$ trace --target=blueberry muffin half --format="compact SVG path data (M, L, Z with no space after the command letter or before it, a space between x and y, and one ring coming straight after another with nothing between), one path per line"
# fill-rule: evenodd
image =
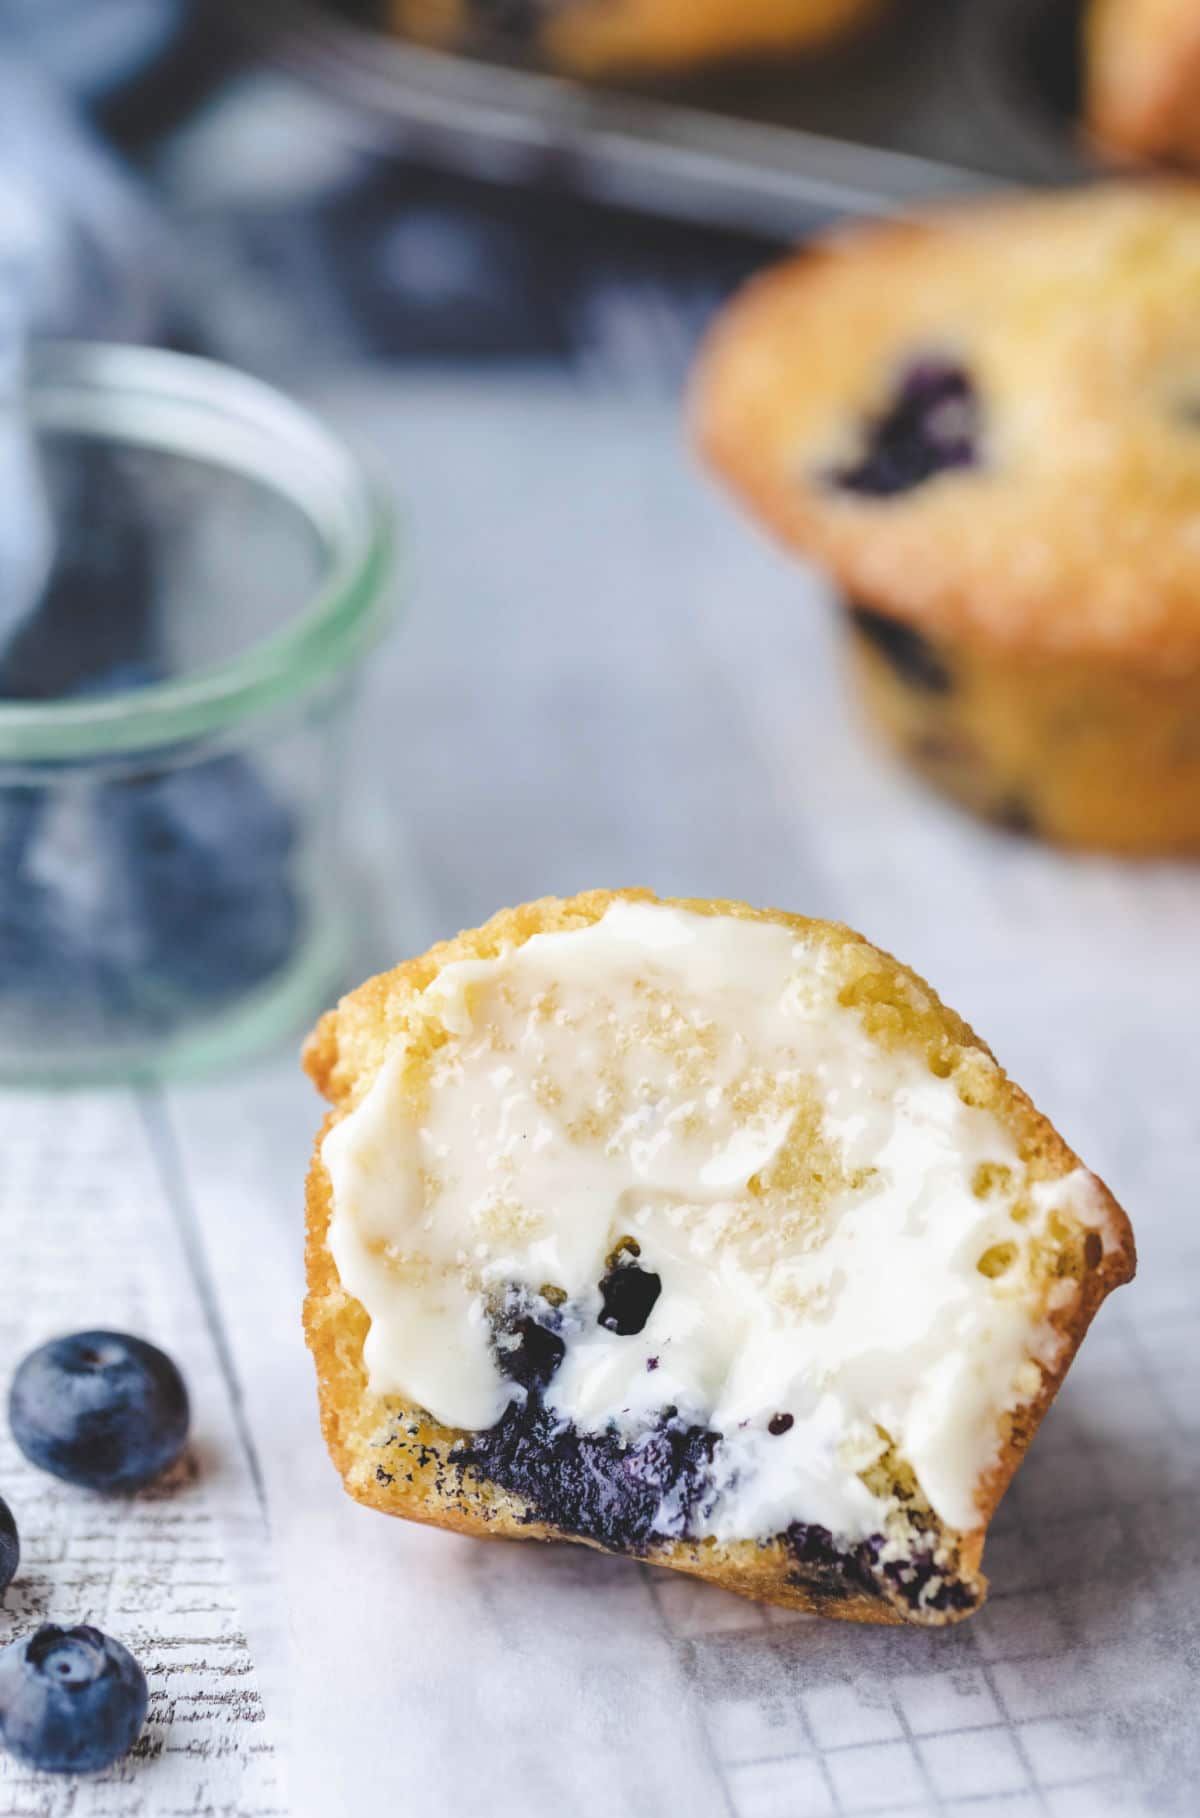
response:
M734 6L727 0L391 0L395 28L415 40L456 48L530 51L553 68L582 77L641 71L668 71L819 49L875 16L884 0L741 0Z
M1200 9L1193 0L1090 0L1085 17L1085 107L1087 124L1098 141L1122 156L1200 165Z
M1133 1245L1126 1217L969 1030L917 976L845 928L735 903L664 901L636 891L544 900L509 912L360 987L320 1022L306 1049L307 1070L333 1103L309 1174L306 1329L317 1367L323 1433L349 1493L375 1509L485 1537L571 1539L685 1571L751 1597L855 1620L943 1625L976 1609L986 1593L979 1567L986 1525L1104 1295L1133 1273Z
M695 409L700 442L723 477L770 529L832 572L847 602L853 662L873 715L898 749L932 781L982 814L1064 843L1135 853L1200 853L1200 186L1174 183L1117 185L990 204L835 236L755 281L718 323L696 374Z

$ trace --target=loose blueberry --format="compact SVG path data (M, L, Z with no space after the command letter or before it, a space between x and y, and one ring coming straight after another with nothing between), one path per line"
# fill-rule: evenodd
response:
M600 1282L602 1301L599 1324L613 1333L623 1336L636 1335L644 1329L661 1291L662 1283L659 1275L632 1263L623 1263L610 1270Z
M0 698L48 700L86 690L119 665L152 663L155 648L154 617L155 576L145 503L120 451L97 441L86 447L46 447L44 473L54 523L71 525L71 534L58 540L53 565L35 611L0 651Z
M89 1625L66 1629L47 1623L0 1651L0 1739L13 1755L35 1769L55 1773L81 1773L102 1770L126 1755L140 1734L148 1708L148 1685L139 1663L122 1644Z
M138 1338L106 1331L86 1331L51 1341L31 1353L21 1364L12 1383L9 1410L13 1436L30 1462L69 1482L99 1491L132 1491L152 1481L177 1459L188 1437L189 1409L186 1387L176 1366L160 1349Z
M4 1595L18 1568L20 1555L19 1537L15 1520L7 1503L0 1497L0 1598Z
M774 1436L781 1436L789 1431L794 1426L794 1416L786 1411L772 1416L768 1424L768 1432Z
M301 933L301 905L292 873L295 821L245 758L229 755L131 778L39 791L0 786L0 1010L17 1031L39 1006L90 1041L135 1026L156 1035L201 1004L233 995L275 976L293 955ZM102 445L60 447L52 440L41 453L53 522L71 524L71 536L60 540L37 606L0 645L0 698L34 701L133 691L161 679L163 654L158 625L158 542L166 527L155 520L146 464Z
M241 756L228 755L115 782L106 789L98 804L102 827L114 844L123 874L130 880L131 922L140 949L140 964L150 974L189 997L204 1000L228 995L263 981L286 963L299 936L300 908L290 869L296 835L295 822L254 768Z
M0 891L9 886L21 870L36 824L42 803L42 792L27 785L14 783L10 785L0 785Z
M948 668L935 648L921 633L893 618L861 604L852 604L849 610L854 631L876 650L907 685L932 694L947 694L953 689L953 679Z
M48 951L47 934L48 921L45 891L28 875L28 856L43 808L44 792L15 784L0 788L0 1002L36 989L46 979L53 957Z
M972 380L963 367L939 358L927 358L912 365L902 374L896 393L882 413L867 425L864 449L858 459L829 475L833 484L843 490L869 497L886 497L912 490L944 470L977 465L981 410Z

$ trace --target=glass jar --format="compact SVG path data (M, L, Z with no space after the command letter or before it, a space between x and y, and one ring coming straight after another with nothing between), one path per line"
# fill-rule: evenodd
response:
M306 412L263 384L214 363L153 349L60 343L34 350L24 386L0 407L0 1079L10 1082L105 1080L216 1066L294 1032L336 988L345 949L339 755L347 709L360 659L385 622L386 527L379 506L349 453Z

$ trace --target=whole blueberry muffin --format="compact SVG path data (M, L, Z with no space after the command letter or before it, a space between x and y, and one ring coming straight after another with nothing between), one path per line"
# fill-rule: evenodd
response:
M1063 843L1133 853L1200 853L1200 187L1176 182L1109 186L991 204L839 234L753 282L719 322L699 363L694 400L699 439L718 470L768 527L834 575L847 603L853 661L873 715L898 749L933 782L983 815Z
M679 69L819 49L877 14L884 0L741 0L734 6L727 0L390 0L396 29L420 41L456 48L506 48L532 52L550 66L583 77L628 71Z
M309 1173L306 1330L316 1363L324 1435L349 1493L372 1508L480 1536L572 1540L672 1567L758 1599L854 1620L943 1625L975 1610L986 1594L980 1559L990 1517L1104 1296L1133 1273L1133 1242L1124 1214L967 1027L916 975L844 927L729 902L664 900L633 890L545 900L510 911L361 986L323 1019L305 1050L309 1073L332 1103Z
M1200 9L1193 0L1090 0L1085 17L1085 112L1089 128L1101 143L1121 155L1191 164L1200 163Z

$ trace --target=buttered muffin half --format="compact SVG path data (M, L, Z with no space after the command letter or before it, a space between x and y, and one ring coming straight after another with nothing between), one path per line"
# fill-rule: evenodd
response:
M572 1539L676 1568L758 1599L854 1620L943 1624L976 1609L986 1593L980 1565L986 1526L1103 1297L1134 1272L1134 1245L1125 1215L973 1034L916 975L844 927L729 902L663 900L632 890L517 907L358 988L323 1019L305 1047L306 1068L332 1104L309 1171L306 1330L317 1368L324 1435L349 1493L373 1508L481 1536Z

